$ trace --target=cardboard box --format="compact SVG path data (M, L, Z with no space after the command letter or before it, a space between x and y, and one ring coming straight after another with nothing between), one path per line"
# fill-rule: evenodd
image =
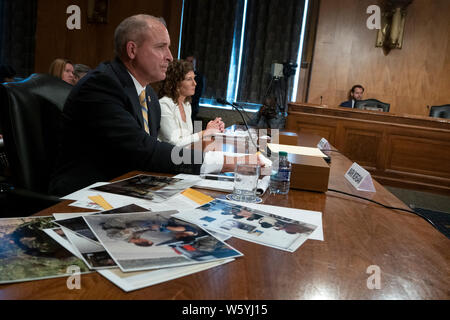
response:
M326 192L328 189L329 176L330 172L330 167L323 158L292 154L288 154L288 159L292 165L290 185L290 189L298 189L311 191Z

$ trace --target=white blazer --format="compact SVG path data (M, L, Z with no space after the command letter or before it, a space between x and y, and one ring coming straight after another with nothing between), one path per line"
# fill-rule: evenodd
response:
M160 130L158 136L158 140L178 146L184 146L200 140L198 133L193 134L193 126L191 118L191 114L192 112L190 102L184 102L183 105L186 117L186 123L182 120L180 111L178 107L171 98L165 96L159 100L161 108Z

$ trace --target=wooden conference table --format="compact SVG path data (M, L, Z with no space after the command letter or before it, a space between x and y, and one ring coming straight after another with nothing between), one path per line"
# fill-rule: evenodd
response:
M324 241L308 240L295 252L291 253L233 238L227 241L245 255L224 265L157 285L126 293L96 272L81 276L81 290L68 290L65 277L12 284L0 285L0 299L211 299L417 299L450 299L450 241L423 219L411 213L390 210L366 201L333 192L321 193L291 190L288 195L271 195L266 193L263 198L265 204L318 211L322 211ZM332 153L329 187L375 200L387 205L408 209L403 203L374 180L376 193L357 192L343 176L353 162L338 153ZM36 214L47 215L57 212L79 212L80 208L68 207L68 200ZM374 271L369 266L378 266L380 271L380 289L369 289L367 284ZM315 146L321 137L308 134L299 134L300 145ZM219 196L218 192L201 190L213 196ZM138 172L133 172L119 178L131 176Z

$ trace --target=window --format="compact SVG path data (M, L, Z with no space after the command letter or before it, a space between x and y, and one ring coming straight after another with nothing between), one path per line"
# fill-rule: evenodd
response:
M217 105L216 98L225 98L229 101L238 103L249 109L257 109L263 101L273 77L271 71L273 63L290 63L299 65L308 4L309 0L235 0L219 1L197 0L184 0L183 6L181 44L181 57L193 54L197 59L197 69L205 75L206 85L201 101L202 105ZM284 78L285 84L283 90L285 101L295 100L299 70L298 66L293 76Z

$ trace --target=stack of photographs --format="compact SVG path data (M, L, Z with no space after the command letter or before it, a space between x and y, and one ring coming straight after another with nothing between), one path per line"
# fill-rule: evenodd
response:
M123 272L137 271L189 265L239 257L243 255L227 244L221 241L200 227L195 225L172 217L178 211L127 213L111 215L91 215L83 217L101 244Z

